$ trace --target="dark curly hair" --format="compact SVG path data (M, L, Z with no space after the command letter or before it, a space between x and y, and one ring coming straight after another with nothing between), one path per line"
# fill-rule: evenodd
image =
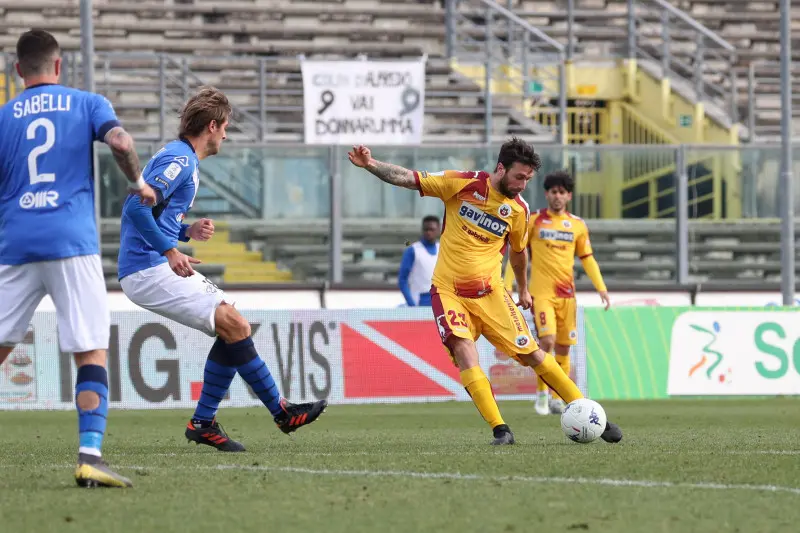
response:
M561 170L550 173L545 177L543 187L545 191L547 191L554 187L563 187L567 192L572 193L573 191L575 182L573 177L566 171Z
M532 145L517 137L513 137L501 146L498 157L498 164L502 164L507 171L515 162L532 167L536 172L540 169L542 164L540 156L535 151Z

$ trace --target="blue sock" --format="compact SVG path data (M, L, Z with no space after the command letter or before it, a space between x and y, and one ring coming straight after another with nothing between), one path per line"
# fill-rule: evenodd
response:
M205 366L203 384L201 394L192 421L204 423L212 423L221 402L224 398L237 371L235 366L229 366L224 342L219 336L210 351Z
M101 450L107 421L108 403L108 382L106 369L98 365L85 365L78 368L75 391L76 403L78 414L79 436L79 453L101 456ZM83 410L78 406L77 397L83 391L92 391L98 394L100 401L99 406L92 410Z
M280 404L281 396L277 386L266 364L256 351L252 338L248 338L232 344L225 344L231 362L237 365L237 371L248 384L273 416L277 416L283 412Z

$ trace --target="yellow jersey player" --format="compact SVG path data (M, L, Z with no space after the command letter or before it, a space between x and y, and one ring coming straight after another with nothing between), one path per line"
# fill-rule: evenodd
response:
M488 379L480 367L475 342L482 334L498 349L508 354L521 364L532 368L561 397L571 401L582 397L581 392L557 364L553 356L541 350L534 340L518 306L528 310L532 302L527 286L528 206L520 195L541 164L540 158L528 143L515 138L502 145L494 172L468 171L446 171L433 173L412 170L375 160L366 146L355 146L348 156L352 164L367 170L383 181L396 186L419 191L420 195L440 198L446 204L439 255L432 279L431 296L433 314L442 341L460 372L461 381L481 414L493 431L493 445L514 444L514 435L502 418ZM519 288L519 302L515 303L502 284L501 259L508 243L511 247L510 258ZM617 425L608 423L603 434L604 440L615 443L622 439L622 433Z
M576 255L580 258L584 269L608 310L610 303L609 296L591 247L587 225L582 219L567 212L566 207L572 196L575 181L567 172L559 171L545 176L544 187L548 207L532 213L529 224L529 248L531 267L530 291L533 298L532 313L540 346L545 352L552 353L555 349L555 358L566 375L570 375L570 348L577 343L577 310L574 281L574 259ZM540 377L537 390L536 412L541 415L560 414L564 407L564 401L557 397L548 404L548 386Z

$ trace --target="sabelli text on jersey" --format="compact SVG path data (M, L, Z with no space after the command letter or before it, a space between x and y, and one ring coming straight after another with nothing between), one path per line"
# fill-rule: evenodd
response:
M67 112L71 110L71 95L67 94L53 94L43 93L31 95L31 97L22 101L18 101L13 104L14 114L14 118L21 118L35 114L53 112Z

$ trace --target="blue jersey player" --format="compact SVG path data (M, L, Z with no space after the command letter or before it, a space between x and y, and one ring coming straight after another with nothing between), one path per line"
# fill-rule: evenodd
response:
M106 364L110 322L95 219L93 181L93 141L104 141L109 145L118 163L138 196L137 202L154 203L156 193L139 177L139 162L131 137L121 126L110 103L102 96L58 85L61 63L59 45L53 36L43 30L31 30L20 37L17 44L17 71L24 81L25 90L0 109L0 290L0 365L8 357L15 345L23 340L34 312L44 296L49 293L56 307L59 343L62 351L74 353L77 368L76 405L79 417L79 450L76 480L80 486L128 487L131 482L110 470L101 458L101 450L106 424L108 390Z
M237 373L245 380L271 413L275 422L284 433L289 433L317 419L327 405L326 400L295 405L282 398L268 368L257 352L252 339L250 324L229 302L221 289L191 267L199 261L180 252L176 247L178 242L207 241L214 233L213 221L204 218L188 226L182 222L193 204L199 185L198 167L201 160L217 153L226 134L231 108L225 95L215 88L205 87L189 99L181 113L179 139L169 143L155 154L143 171L144 181L155 189L158 199L154 208L143 205L132 196L126 200L123 210L119 259L119 277L123 291L131 301L144 308L216 338L206 361L202 391L194 415L187 424L185 435L191 441L229 452L244 451L244 445L229 438L216 419L216 412Z

